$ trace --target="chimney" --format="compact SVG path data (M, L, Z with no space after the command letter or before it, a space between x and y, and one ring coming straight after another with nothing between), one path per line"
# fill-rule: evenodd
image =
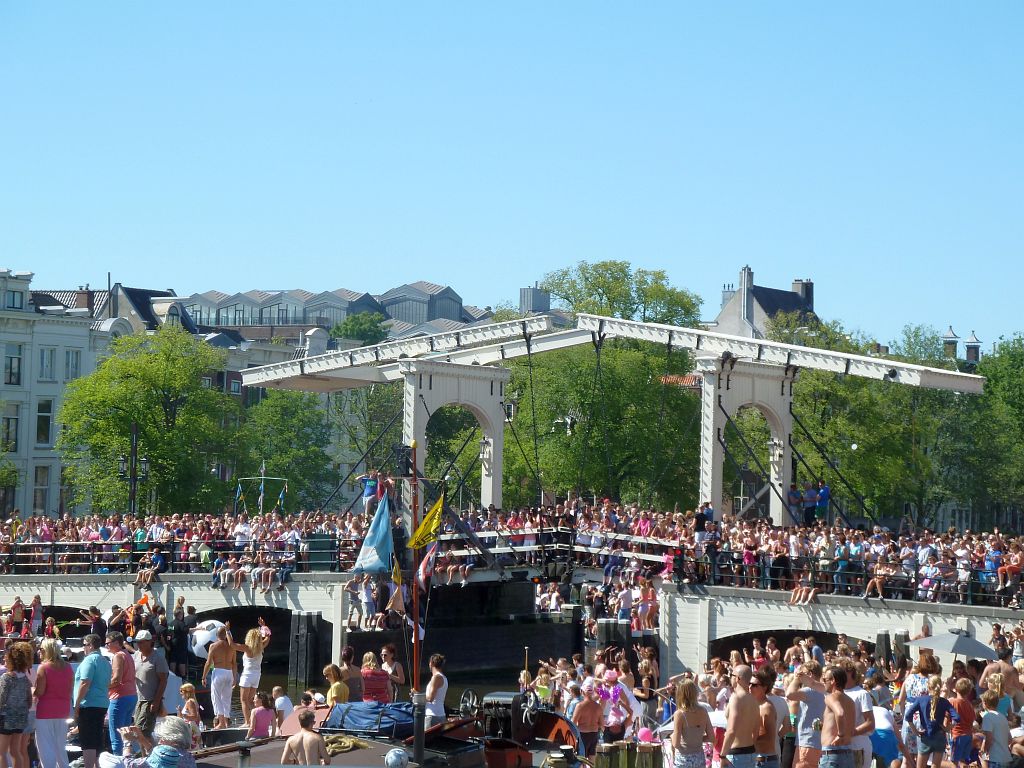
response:
M519 312L524 315L532 313L545 313L550 311L550 293L544 289L540 289L536 283L534 287L521 288L520 293Z
M809 279L795 279L792 284L792 292L800 296L806 312L814 312L813 282Z
M80 286L76 292L75 301L75 309L87 308L91 316L95 308L94 304L95 302L94 292L90 290L87 283L84 287Z
M721 307L723 310L727 303L732 299L736 292L734 284L723 284L722 293Z
M951 359L957 359L959 338L950 325L947 332L942 338L944 355Z
M981 341L977 339L974 331L972 330L971 335L965 342L965 348L966 362L973 364L977 364L980 360L980 353Z
M740 273L739 290L741 297L741 315L743 320L752 326L754 321L754 315L753 306L754 302L753 291L753 272L749 266L744 266Z

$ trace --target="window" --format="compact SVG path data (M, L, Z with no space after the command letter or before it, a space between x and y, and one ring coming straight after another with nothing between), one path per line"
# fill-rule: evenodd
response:
M7 486L5 487L0 487L0 511L5 515L11 515L15 507L16 486Z
M18 447L19 406L15 403L9 403L5 405L2 420L0 424L0 441L2 441L4 450L8 452L16 452Z
M42 399L37 402L36 425L36 445L47 446L51 444L53 416L53 399Z
M238 379L234 379L230 381L230 394L237 395L241 394L241 383Z
M76 379L81 375L81 349L67 349L65 352L65 373L64 377L66 381Z
M34 480L32 509L34 514L45 514L48 506L48 498L50 474L50 466L42 465L34 468Z
M41 347L39 350L39 362L38 381L56 381L56 348L52 347Z
M201 384L203 388L208 388L206 389L212 388L213 384L213 379L209 376L204 376L201 380Z
M180 312L176 306L171 306L168 312L167 317L167 324L174 326L180 326L181 323L180 318Z
M22 345L18 344L8 343L5 346L4 383L7 385L21 385Z
M24 309L24 291L8 290L6 293L6 308L11 309Z
M236 308L234 311L234 325L244 325L244 309L240 308Z

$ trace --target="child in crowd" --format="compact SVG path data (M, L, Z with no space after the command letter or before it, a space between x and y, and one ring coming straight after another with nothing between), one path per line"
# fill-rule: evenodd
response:
M956 715L951 732L951 756L958 768L965 768L972 762L973 742L973 726L976 715L974 707L971 700L974 692L973 682L967 678L959 678L954 685L956 695L951 702Z
M178 715L191 725L192 732L192 749L198 749L201 745L201 736L202 724L199 706L194 685L190 683L185 683L178 689L184 703L178 708Z
M997 709L1000 697L998 693L990 689L984 692L981 697L984 710L981 720L981 729L984 734L983 752L987 753L988 759L987 764L988 768L1007 768L1011 759L1011 754L1009 746L1010 734L1008 720Z

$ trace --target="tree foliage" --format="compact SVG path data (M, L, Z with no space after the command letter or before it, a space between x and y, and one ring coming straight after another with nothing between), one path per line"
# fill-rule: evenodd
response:
M70 382L59 417L64 427L57 444L67 463L76 503L88 500L97 509L125 509L128 496L127 484L116 476L117 457L129 453L131 423L138 423L140 455L149 458L149 480L140 486L140 499L152 494L158 507L166 510L215 509L223 505L228 491L210 470L214 462L232 463L236 454L235 432L240 412L235 400L222 392L202 386L202 377L223 368L225 354L177 327L164 327L153 334L138 334L113 340L109 356L89 375Z
M238 440L244 452L239 458L238 475L254 477L265 460L266 476L287 478L289 488L285 498L285 510L310 509L318 505L332 489L335 480L330 457L325 449L331 443L331 428L325 404L319 395L292 391L269 391L262 401L248 410ZM271 491L268 487L263 508L269 509L278 498L269 499ZM246 493L250 500L256 495ZM273 494L280 490L275 486Z
M692 326L697 322L701 301L697 295L689 291L669 285L667 274L664 270L648 270L634 267L627 261L608 260L594 263L584 262L548 273L540 285L562 302L573 313L588 313L646 322Z
M1019 386L1024 369L1024 346L1017 340L982 360L977 372L990 377L983 395L975 396L808 370L801 371L794 387L794 412L853 488L847 489L809 438L795 425L794 445L807 462L798 466L798 478L826 477L837 497L845 497L852 512L859 515L858 497L863 498L869 511L883 518L900 518L909 504L909 515L916 524L929 524L942 503L954 502L980 510L989 510L994 502L1019 503L1022 497L1020 434L1022 421L1014 412L1015 403L1024 415L1024 388ZM769 336L776 340L869 355L874 347L864 337L848 332L837 322L821 323L793 315L780 315L771 322ZM938 330L921 324L904 327L899 339L890 343L889 358L932 367L955 369L957 362L945 357Z
M329 333L332 338L341 338L359 341L363 345L371 345L380 343L387 339L388 329L384 324L386 319L382 314L374 312L363 312L347 316L343 321L333 326Z

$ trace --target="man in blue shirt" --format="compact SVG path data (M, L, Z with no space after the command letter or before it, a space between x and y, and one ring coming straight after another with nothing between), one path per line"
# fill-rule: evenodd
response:
M74 717L79 729L79 744L83 752L84 761L87 766L96 766L99 753L103 747L104 718L106 717L109 703L108 690L112 674L111 662L100 653L102 641L97 634L88 634L83 639L84 658L75 671L72 693L74 701Z
M824 520L828 522L829 513L830 499L830 488L824 479L820 479L819 484L816 501L816 515L819 520Z
M372 467L367 473L356 479L362 485L364 508L366 514L371 515L376 511L377 505L377 493L379 481L379 474Z

